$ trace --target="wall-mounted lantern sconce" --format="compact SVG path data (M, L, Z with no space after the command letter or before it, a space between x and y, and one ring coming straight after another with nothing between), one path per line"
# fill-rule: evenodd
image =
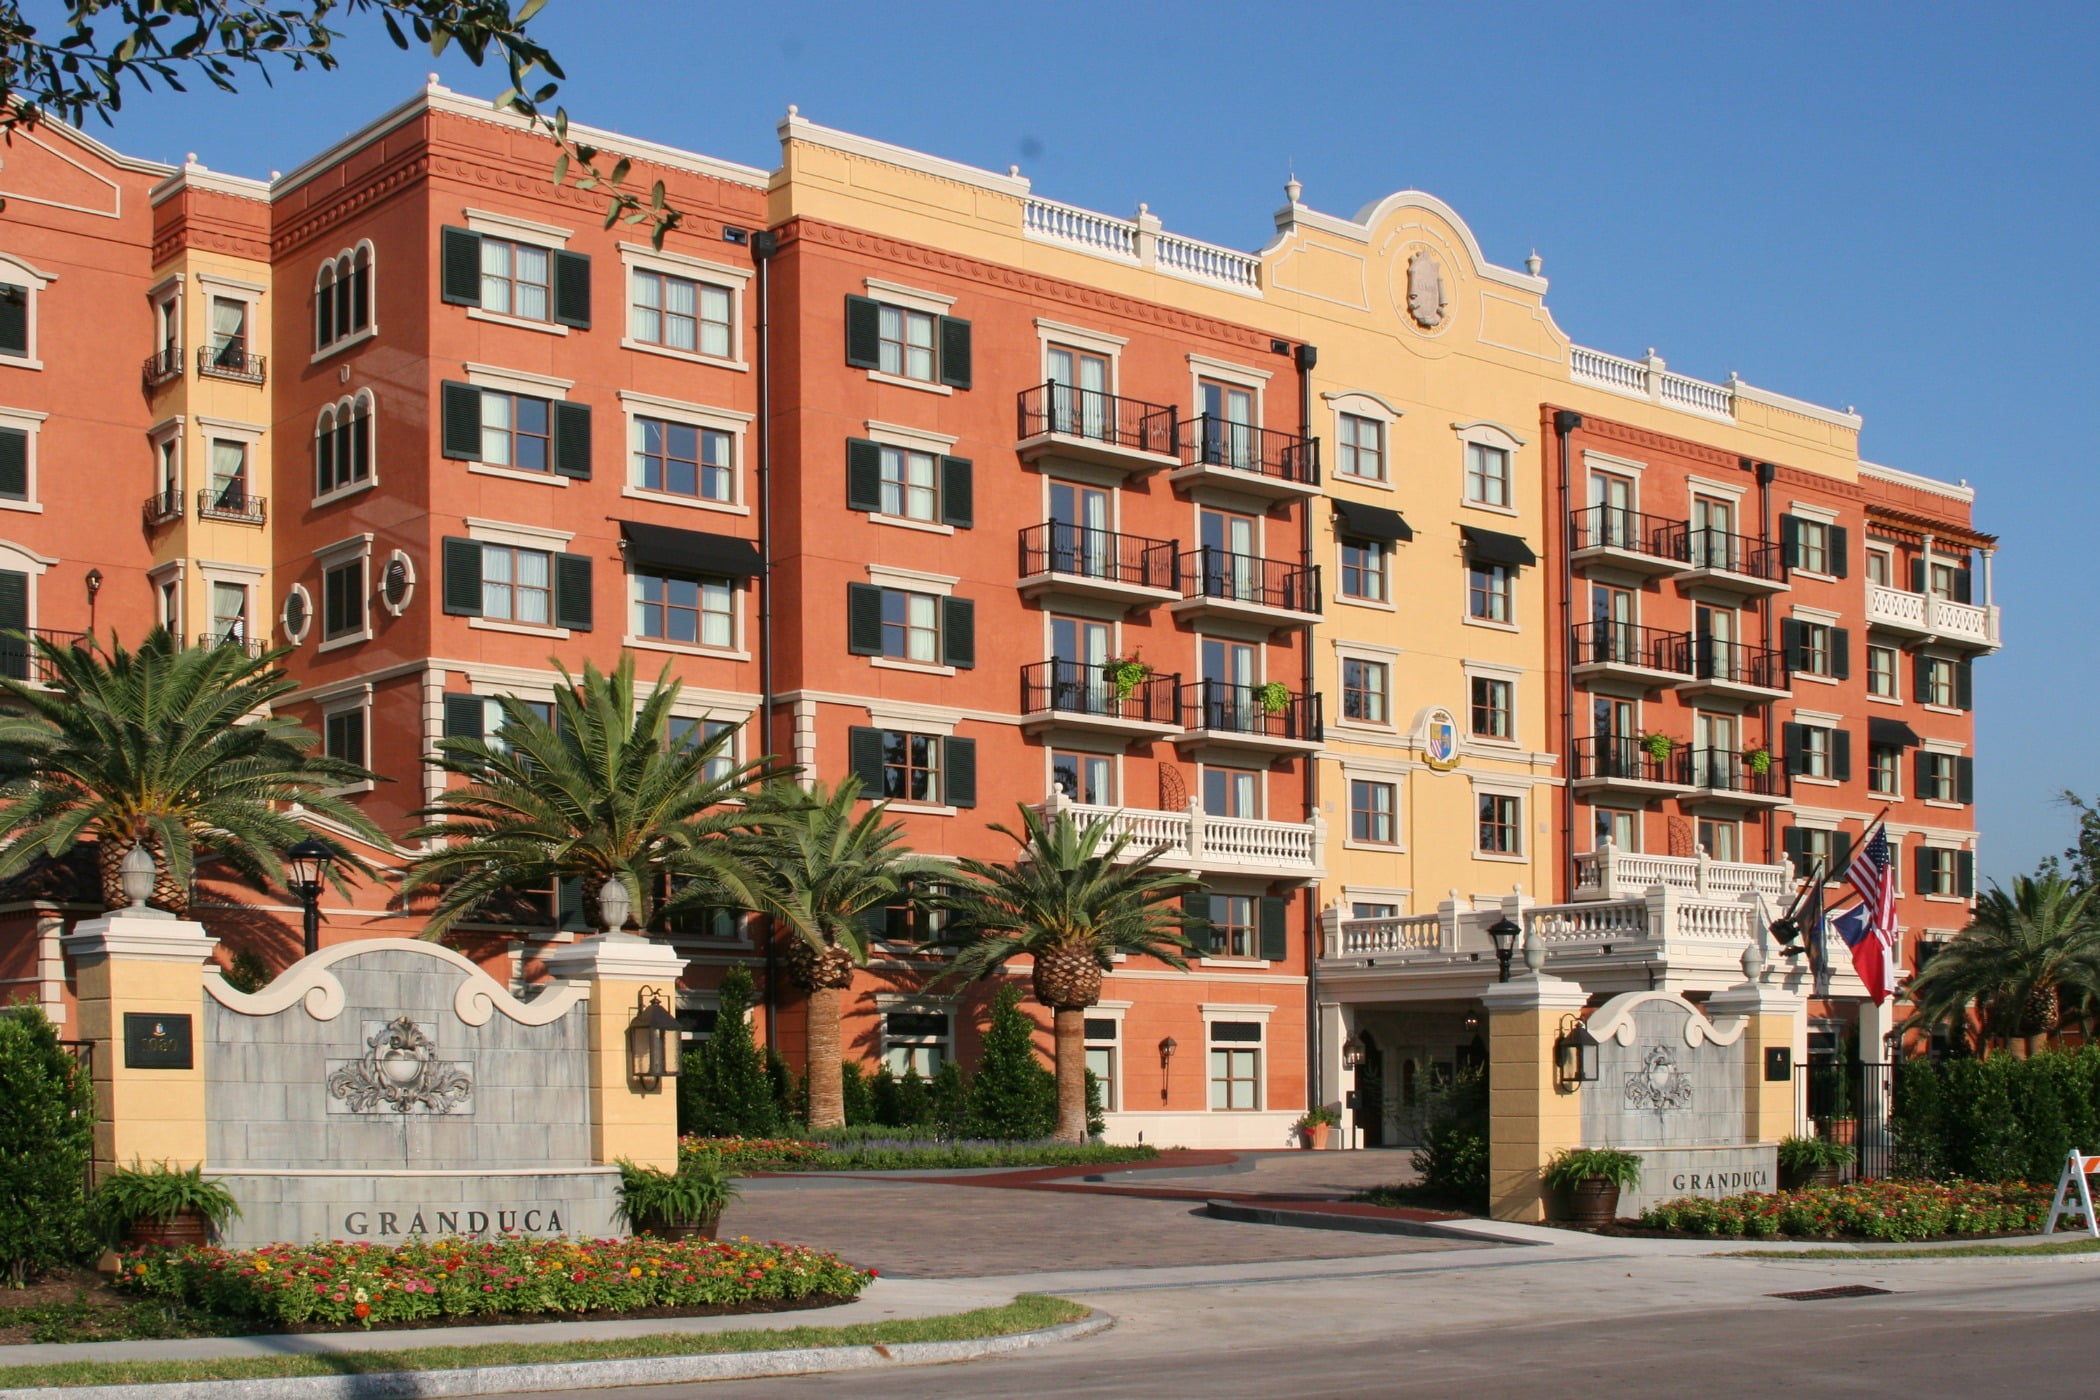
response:
M1489 926L1486 931L1493 942L1498 965L1498 982L1509 982L1512 960L1517 942L1522 933L1521 926L1505 916Z
M1342 1069L1353 1072L1360 1068L1364 1060L1364 1052L1362 1044L1352 1032L1344 1041L1340 1049Z
M664 1006L662 990L644 986L637 993L637 1013L627 1029L630 1076L645 1088L655 1089L663 1080L678 1076L680 1027L676 1017Z
M1571 1014L1563 1019L1561 1030L1554 1047L1556 1084L1564 1089L1598 1081L1600 1042L1588 1030L1585 1022Z

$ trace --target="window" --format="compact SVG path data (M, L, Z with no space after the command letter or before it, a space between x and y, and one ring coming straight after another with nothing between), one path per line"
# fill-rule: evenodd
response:
M1337 414L1337 474L1381 482L1386 479L1385 444L1385 424L1375 419L1345 412Z
M1793 863L1797 877L1806 878L1819 864L1823 870L1826 883L1840 880L1850 857L1849 843L1844 833L1830 829L1791 827L1783 834L1786 853Z
M1697 823L1698 841L1710 858L1717 861L1734 862L1741 859L1740 832L1738 824L1734 821L1702 818Z
M912 731L855 727L849 731L849 755L851 770L860 779L863 794L870 800L890 800L967 808L976 804L976 760L974 740Z
M324 716L324 747L328 757L362 766L366 764L366 709L361 705L354 708L329 712Z
M1950 803L1957 800L1957 755L1926 750L1920 750L1917 757L1919 783L1917 796L1925 800Z
M27 502L32 499L32 463L34 456L35 434L30 427L0 426L0 500ZM0 417L13 417L4 410L0 410Z
M1873 696L1893 699L1898 697L1897 664L1897 652L1895 648L1871 645L1866 648L1868 694Z
M555 326L586 328L590 325L589 256L506 237L487 236L470 230L447 227L441 233L441 299L447 304L466 306L487 313ZM552 242L567 237L564 230L535 226Z
M933 596L891 589L882 591L882 645L880 654L886 657L926 663L937 663L940 655L939 642L938 599Z
M881 792L884 797L923 802L937 802L939 798L939 754L941 746L938 736L884 730L882 759L883 781Z
M214 581L211 588L213 613L211 637L223 641L239 641L249 638L248 617L249 589L244 585Z
M25 359L31 357L31 289L25 285L9 282L0 282L0 356Z
M1243 470L1259 470L1260 464L1255 425L1255 401L1253 391L1247 387L1205 379L1198 382L1203 463Z
M940 519L937 461L933 454L885 446L881 450L881 514L929 522Z
M729 579L720 577L688 577L636 571L636 635L652 639L727 649L735 644L734 586Z
M1507 449L1469 441L1466 445L1466 498L1468 502L1507 509L1512 503L1511 454Z
M1931 847L1921 847L1918 854L1919 872L1919 893L1924 895L1958 897L1960 893L1959 857L1962 853L1952 849Z
M1514 739L1514 682L1506 679L1476 676L1471 678L1471 731L1474 736L1507 741Z
M1792 535L1789 567L1812 573L1833 574L1831 543L1832 527L1826 522L1810 518L1789 516L1783 522L1784 533Z
M670 748L676 749L691 746L702 746L736 730L736 723L728 720L698 719L687 717L672 717L667 724L667 737ZM732 739L702 766L703 777L719 781L733 773L737 765L735 743Z
M1783 726L1782 737L1786 752L1786 772L1790 775L1824 781L1847 782L1851 780L1851 734L1847 731L1816 723L1796 723ZM1745 762L1740 775L1746 780L1751 771ZM1732 763L1726 754L1715 754L1725 764Z
M1900 796L1901 748L1891 744L1872 744L1869 748L1869 788L1872 793L1883 796Z
M934 379L936 317L928 313L892 306L881 306L879 322L880 357L878 367L885 373L923 381Z
M1927 589L1933 597L1945 600L1967 602L1966 569L1957 563L1934 559L1930 569Z
M1471 619L1503 623L1513 621L1513 572L1508 565L1473 560L1469 566L1468 611Z
M317 421L315 433L315 496L325 496L369 480L372 474L372 447L371 422L373 399L368 390L323 409Z
M1392 782L1352 780L1350 784L1350 836L1353 841L1390 846L1395 843L1395 823L1396 785Z
M873 585L848 584L848 644L850 653L921 665L941 665L965 668L974 667L974 607L970 600Z
M1345 537L1340 540L1341 562L1341 592L1343 597L1373 602L1386 602L1388 597L1388 546L1383 541L1359 540Z
M883 1062L896 1076L915 1071L921 1078L930 1079L950 1056L950 1016L944 1012L891 1011L884 1014L883 1039Z
M733 348L732 319L733 296L729 288L638 268L632 275L632 303L630 309L630 335L638 342L720 358L730 358Z
M1114 760L1106 755L1068 751L1053 751L1051 761L1055 787L1070 801L1090 805L1114 805Z
M1957 665L1952 659L1920 656L1918 660L1917 698L1925 704L1947 708L1956 707L1959 703L1957 676Z
M1261 1100L1261 1045L1264 1027L1258 1022L1217 1021L1210 1024L1210 1108L1215 1111L1257 1111Z
M442 603L445 614L534 626L589 631L593 626L592 558L534 547L529 541L553 532L504 529L493 539L445 538L442 543ZM513 543L508 536L517 535L525 542Z
M549 470L552 431L549 400L521 395L485 390L480 392L481 432L479 461L531 471Z
M1118 1066L1120 1021L1113 1017L1090 1017L1084 1018L1085 1067L1099 1086L1102 1110L1111 1112L1120 1110L1120 1084Z
M215 505L232 510L245 509L246 495L247 443L214 438L211 442L211 484L212 500Z
M1256 899L1250 895L1209 894L1207 898L1206 922L1209 941L1208 950L1212 955L1235 958L1250 958L1256 955Z
M1865 554L1867 577L1871 583L1884 587L1891 587L1893 576L1892 556L1889 550L1869 548Z
M592 474L592 437L590 405L512 391L511 386L527 384L565 390L568 382L487 371L488 377L503 380L503 387L483 388L476 384L444 382L441 399L441 454L448 459L485 463L497 468L587 480Z
M1389 667L1383 663L1346 659L1342 663L1343 712L1345 720L1373 724L1389 723Z
M1351 919L1370 920L1388 920L1400 917L1400 906L1396 903L1354 901L1350 907L1350 915Z
M1825 727L1804 725L1797 728L1800 738L1800 750L1796 757L1799 775L1828 780L1833 776L1832 731Z
M553 625L552 555L546 551L499 545L481 546L481 586L480 617L538 625Z
M246 370L248 335L248 304L240 299L216 296L210 298L210 362L212 366L238 372Z
M1789 660L1790 669L1816 676L1832 676L1832 628L1824 623L1793 621L1793 629L1796 639L1794 654Z
M1596 846L1600 847L1608 842L1621 851L1639 851L1640 821L1638 813L1622 809L1598 808L1594 812L1594 838Z
M529 320L546 321L551 320L551 257L547 248L484 236L480 241L481 288L479 304L483 310Z
M635 460L639 482L643 489L719 502L733 501L732 433L652 418L636 418Z
M1207 815L1226 817L1257 818L1261 817L1261 776L1253 771L1206 765L1202 774L1203 808Z
M319 267L314 285L314 347L318 353L369 329L372 319L372 273L373 245L363 241L354 249L345 250Z
M1479 854L1513 856L1522 854L1522 799L1515 795L1482 793L1477 798L1478 824L1476 850Z
M970 323L924 309L881 302L868 297L847 297L846 358L848 365L904 380L968 390L971 382L971 344ZM949 299L928 295L925 300L939 304Z
M159 584L158 619L161 626L170 631L179 633L181 626L179 585L172 580ZM292 640L303 640L303 630L300 636Z
M323 574L323 617L322 638L324 642L363 634L366 627L367 558L360 556L329 568Z

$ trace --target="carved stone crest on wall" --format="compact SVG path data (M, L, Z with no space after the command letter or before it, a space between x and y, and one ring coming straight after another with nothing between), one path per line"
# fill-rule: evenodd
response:
M471 1112L472 1076L468 1064L439 1061L433 1035L406 1015L386 1022L366 1022L366 1051L355 1060L331 1062L327 1085L331 1110L359 1114L395 1113L456 1114Z
M1640 1068L1624 1074L1624 1094L1627 1107L1661 1114L1690 1108L1693 1100L1693 1083L1679 1066L1668 1048L1661 1045L1649 1045L1643 1052Z
M1425 330L1436 330L1445 322L1448 306L1448 294L1439 263L1428 249L1418 248L1410 256L1407 267L1407 308L1414 321Z

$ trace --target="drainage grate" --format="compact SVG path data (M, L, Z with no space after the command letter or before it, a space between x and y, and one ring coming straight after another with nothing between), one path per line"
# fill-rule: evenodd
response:
M1893 1290L1867 1285L1843 1285L1818 1289L1775 1293L1767 1296L1790 1301L1816 1301L1874 1296L1891 1294Z

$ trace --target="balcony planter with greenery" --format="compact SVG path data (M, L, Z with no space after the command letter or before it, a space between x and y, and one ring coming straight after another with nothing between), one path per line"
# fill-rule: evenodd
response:
M1308 1110L1297 1119L1292 1126L1292 1131L1299 1139L1302 1147L1309 1150L1325 1150L1331 1129L1339 1125L1340 1115L1335 1109L1323 1106L1317 1106Z
M1256 704L1264 713L1273 715L1281 713L1288 709L1292 697L1288 688L1283 682L1270 682L1254 687L1253 696Z
M1788 1136L1779 1141L1777 1153L1781 1189L1790 1191L1811 1187L1834 1187L1840 1184L1843 1169L1854 1162L1856 1155L1854 1148L1847 1144L1818 1137Z
M715 1239L722 1211L740 1194L735 1184L737 1173L715 1153L702 1152L682 1156L676 1173L620 1160L620 1215L632 1230L668 1239Z
M1118 702L1127 701L1137 688L1154 676L1153 668L1133 653L1126 657L1110 657L1102 666L1103 677L1114 686Z
M106 1235L126 1248L155 1245L177 1248L203 1245L241 1213L237 1202L228 1189L217 1180L203 1178L201 1165L179 1170L164 1162L149 1167L135 1161L132 1167L114 1169L95 1190L94 1207Z
M1674 751L1675 741L1669 735L1658 732L1651 732L1641 736L1638 742L1642 750L1649 758L1658 763L1666 762Z
M1616 1218L1620 1192L1638 1186L1641 1176L1641 1159L1631 1152L1610 1148L1577 1148L1560 1152L1545 1166L1544 1184L1561 1198L1564 1222L1590 1228L1609 1226Z
M1768 748L1760 747L1743 752L1743 757L1750 773L1758 777L1769 775L1774 757Z

